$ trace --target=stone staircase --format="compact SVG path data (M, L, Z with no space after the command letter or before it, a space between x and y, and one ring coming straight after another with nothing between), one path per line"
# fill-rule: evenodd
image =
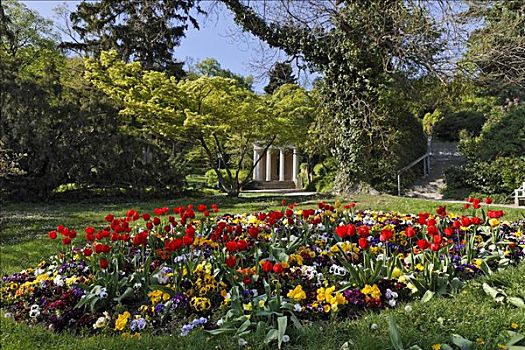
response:
M444 198L440 191L445 187L444 174L445 169L451 166L463 164L465 160L458 150L458 143L435 140L433 140L432 147L431 168L429 176L417 179L410 189L405 190L405 195L409 197L432 199L440 200Z
M266 190L289 189L295 189L296 187L294 181L289 180L287 181L253 181L246 185L244 189L247 190Z

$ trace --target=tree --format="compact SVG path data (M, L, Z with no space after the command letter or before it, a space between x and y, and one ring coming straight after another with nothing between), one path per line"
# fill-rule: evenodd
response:
M483 25L474 31L469 38L468 50L464 58L464 63L470 70L475 81L484 88L489 95L499 96L503 101L508 98L512 100L517 97L525 98L525 3L521 1L506 1L502 2L493 2L490 6L485 3L473 3L464 16L471 19L483 21Z
M292 89L286 93L287 99L280 95L273 98L262 97L239 85L236 80L227 78L203 76L196 79L188 79L178 80L163 73L145 70L136 62L127 64L119 60L116 52L101 53L100 60L86 60L87 76L97 87L122 104L123 108L120 113L127 122L131 121L145 132L152 135L158 134L170 138L181 138L193 140L206 154L209 167L214 170L221 186L230 196L238 196L241 189L250 179L255 165L250 161L251 147L256 140L267 149L275 142L290 141L294 133L304 134L293 127L302 124L298 121L307 113L299 95L304 93L299 89ZM244 165L248 168L248 175L244 180L239 177Z
M52 24L28 9L22 4L9 2L0 6L3 22L0 52L2 73L0 77L0 186L2 194L10 198L20 200L49 198L60 185L73 184L79 189L102 188L167 190L180 190L185 176L180 172L183 168L181 160L172 155L171 148L166 152L156 145L131 135L121 133L117 105L82 78L84 69L82 59L63 56L57 48L58 42L52 28ZM152 163L144 160L143 148L151 147L151 155L156 161Z
M253 76L249 75L246 78L238 74L234 73L228 69L222 68L220 64L216 59L212 58L207 58L195 64L193 67L190 67L190 73L194 73L198 76L208 76L212 77L217 76L232 79L236 81L240 86L245 88L252 91L253 80Z
M333 151L339 164L336 188L341 192L348 192L363 183L380 189L393 190L397 171L425 152L424 134L421 127L408 110L404 102L408 100L406 85L410 83L410 79L433 71L437 55L443 47L438 31L428 13L417 1L384 1L373 2L351 1L333 3L310 1L300 2L264 2L264 6L258 3L261 9L272 8L274 13L283 14L284 18L274 19L259 14L254 6L244 5L240 0L222 0L233 13L236 21L244 29L264 40L272 47L280 48L293 57L302 57L311 67L324 74L324 83L321 91L325 107L334 120L335 147ZM412 129L398 127L409 124ZM284 7L276 10L276 6Z
M71 15L74 30L78 33L80 38L80 42L68 42L63 45L67 48L97 54L104 50L116 49L123 61L139 61L146 69L164 71L171 75L179 77L184 75L182 68L183 63L175 60L173 56L175 47L177 47L184 36L189 22L198 30L198 23L191 13L194 8L197 12L202 12L198 4L198 0L127 0L123 1L104 0L96 2L82 2Z
M295 84L297 80L293 73L292 67L289 63L283 62L277 62L272 68L269 73L269 81L268 85L264 87L264 91L268 94L272 94L276 89L282 85L287 84Z

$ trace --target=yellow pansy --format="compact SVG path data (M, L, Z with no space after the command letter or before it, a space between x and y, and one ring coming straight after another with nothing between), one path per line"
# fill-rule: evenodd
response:
M306 294L302 288L302 286L301 285L297 285L294 289L289 291L287 295L287 297L296 301L306 300Z
M126 311L122 314L119 314L115 323L115 330L122 331L125 327L131 315L128 311Z
M364 294L372 298L376 299L380 298L381 294L381 292L376 284L372 285L374 286L367 285L360 291Z

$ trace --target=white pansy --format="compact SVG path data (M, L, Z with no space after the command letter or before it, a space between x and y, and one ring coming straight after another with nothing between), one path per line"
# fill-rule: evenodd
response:
M57 275L53 280L53 281L55 285L60 287L64 286L64 282L61 275Z

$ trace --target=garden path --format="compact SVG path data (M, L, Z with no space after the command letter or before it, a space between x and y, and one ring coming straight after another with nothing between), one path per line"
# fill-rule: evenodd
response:
M429 176L418 179L411 188L406 191L406 196L411 197L439 200L443 199L442 189L445 187L444 172L450 166L462 164L465 160L463 156L459 151L457 142L451 142L436 140L434 140L432 144L431 170Z

